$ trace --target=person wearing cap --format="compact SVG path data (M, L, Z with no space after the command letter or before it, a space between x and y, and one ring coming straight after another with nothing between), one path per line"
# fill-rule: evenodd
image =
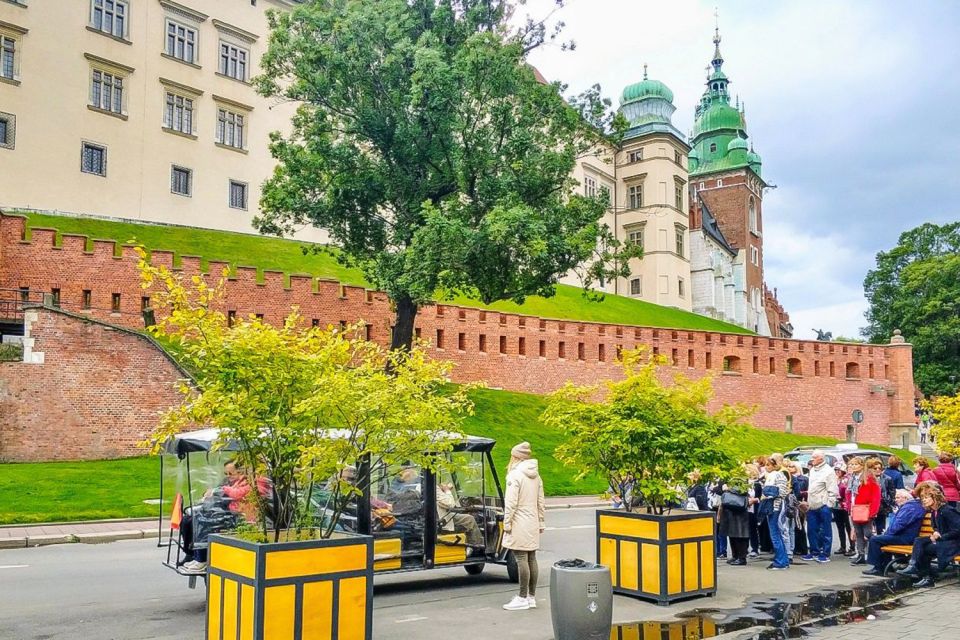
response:
M510 549L517 563L519 578L519 594L502 607L507 610L522 610L537 608L535 594L538 577L536 553L540 545L540 537L545 527L545 508L543 484L538 471L538 460L531 458L530 443L522 442L511 449L511 458L507 470L505 498L503 547Z

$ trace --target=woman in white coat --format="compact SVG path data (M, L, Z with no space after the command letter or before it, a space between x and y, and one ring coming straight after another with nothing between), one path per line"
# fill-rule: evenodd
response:
M507 610L521 610L536 608L535 592L538 578L538 567L535 554L540 545L540 537L544 530L545 512L543 483L539 475L537 459L531 459L531 450L529 442L522 442L511 449L511 459L508 466L505 501L503 546L511 550L517 562L520 588L519 594L502 607Z

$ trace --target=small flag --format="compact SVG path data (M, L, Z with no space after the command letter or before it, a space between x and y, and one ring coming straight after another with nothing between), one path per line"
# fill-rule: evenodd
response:
M170 523L171 529L179 529L182 519L182 494L178 493L174 501L171 514Z

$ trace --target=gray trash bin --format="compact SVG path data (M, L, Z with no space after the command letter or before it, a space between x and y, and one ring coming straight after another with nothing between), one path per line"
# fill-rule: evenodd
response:
M578 560L561 560L554 564L551 570L550 599L554 639L559 640L609 640L612 622L612 587L609 567Z

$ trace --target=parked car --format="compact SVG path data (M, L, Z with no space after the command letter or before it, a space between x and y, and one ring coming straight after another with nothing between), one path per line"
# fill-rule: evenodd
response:
M845 463L853 457L860 457L865 459L871 457L879 458L886 466L892 453L888 451L864 448L860 448L857 444L852 443L830 446L804 446L796 448L784 455L785 459L799 462L803 468L804 473L808 473L808 467L813 451L818 450L822 451L828 463L832 466L840 459ZM909 464L901 464L900 470L904 478L905 488L913 489L917 477Z

